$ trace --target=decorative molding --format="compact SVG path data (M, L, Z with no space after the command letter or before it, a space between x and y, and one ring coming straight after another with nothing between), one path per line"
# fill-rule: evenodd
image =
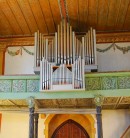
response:
M110 43L117 42L115 43L120 42L130 42L130 32L120 32L118 33L104 33L96 34L96 42L99 43Z
M6 44L4 43L0 43L0 52L5 52L6 50Z
M5 47L16 46L34 46L34 36L26 37L28 36L21 37L23 36L19 37L18 38L16 37L9 38L11 37L5 38L0 38L0 42L5 45L7 46Z
M0 40L0 51L5 48L11 46L34 46L34 36L23 36L15 37L17 36L13 36L11 37L1 37ZM108 43L117 42L115 43L120 42L130 42L130 32L120 32L118 33L97 33L96 36L96 42L99 43ZM46 35L46 38L51 39L54 37L54 34L49 35L51 36ZM75 33L79 36L84 36L82 35L86 33Z

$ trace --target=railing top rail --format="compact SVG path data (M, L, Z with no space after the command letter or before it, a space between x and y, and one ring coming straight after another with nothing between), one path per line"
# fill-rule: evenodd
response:
M99 72L91 73L87 73L86 72L85 77L100 77L111 76L115 77L113 76L117 77L115 76L130 76L130 71L126 71L128 72Z
M27 75L24 74L22 75L0 75L0 80L4 80L5 78L5 80L10 79L8 80L21 79L19 80L24 79L40 79L39 75L29 74L25 74Z

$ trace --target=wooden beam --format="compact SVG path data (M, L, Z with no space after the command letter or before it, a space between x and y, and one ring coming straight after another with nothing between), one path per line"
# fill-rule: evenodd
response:
M10 103L19 108L20 108L20 106L16 104L16 103L11 100L8 100Z
M50 109L46 108L48 109L40 109L37 111L38 113L53 114L96 114L96 109L85 109L87 108L79 109L69 108L65 108L61 109L60 107L60 109L56 108L48 108Z
M38 109L41 107L41 103L36 99L34 99L35 103L35 108Z
M123 97L119 97L117 100L116 105L115 103L114 109L116 109L121 101Z
M96 114L96 109L88 109L84 108L80 109L68 108L61 108L63 109L59 108L42 108L38 110L35 110L35 113L37 113L41 114L41 118L44 119L46 116L46 114ZM0 108L1 112L17 112L15 113L19 112L17 113L21 112L28 113L29 112L28 108L24 109L19 109L17 108L13 109L15 108L11 109L13 108L9 109L11 108L5 108L7 109Z
M55 106L56 105L59 109L60 105L58 101L58 99L52 99L52 100Z

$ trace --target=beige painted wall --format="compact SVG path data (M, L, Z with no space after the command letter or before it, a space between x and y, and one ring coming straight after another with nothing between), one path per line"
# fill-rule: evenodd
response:
M104 110L102 113L103 129L104 138L120 138L124 132L128 127L130 124L130 110L116 110L118 111L112 110Z
M6 112L2 113L2 122L1 127L0 138L28 138L29 122L29 115L26 113L8 113L10 112L6 113L8 112L4 113ZM44 119L39 118L39 138L44 138L43 133L44 127L43 122L44 124Z
M120 138L120 137L126 129L130 124L130 111L128 110L104 110L102 113L103 128L104 138ZM28 129L29 115L26 113L4 113L6 112L2 113L2 123L0 135L0 138L28 138ZM44 135L44 119L39 118L39 128L38 135L39 133L39 138L45 138ZM95 115L92 116L95 118ZM96 128L96 123L95 126ZM95 138L97 137L96 135Z

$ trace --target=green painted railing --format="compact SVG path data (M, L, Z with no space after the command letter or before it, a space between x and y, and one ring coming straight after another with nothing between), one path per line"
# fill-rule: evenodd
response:
M23 75L25 76L0 76L0 92L38 92L39 90L39 76L35 75L25 75L27 76Z
M115 72L111 73L91 73L85 74L85 80L86 90L79 91L73 90L75 91L56 91L50 92L52 91L39 92L39 81L40 79L38 75L31 75L13 76L0 76L0 99L25 99L31 96L35 97L37 99L56 99L75 98L93 98L98 94L102 95L105 97L113 97L130 96L130 72Z
M85 84L86 90L107 90L122 89L130 89L130 72L114 72L110 73L100 73L86 74L85 77Z
M85 83L86 91L97 90L105 90L122 89L130 89L130 72L115 72L111 73L95 73L85 74ZM37 75L24 75L20 76L0 76L0 92L39 92L39 76Z

